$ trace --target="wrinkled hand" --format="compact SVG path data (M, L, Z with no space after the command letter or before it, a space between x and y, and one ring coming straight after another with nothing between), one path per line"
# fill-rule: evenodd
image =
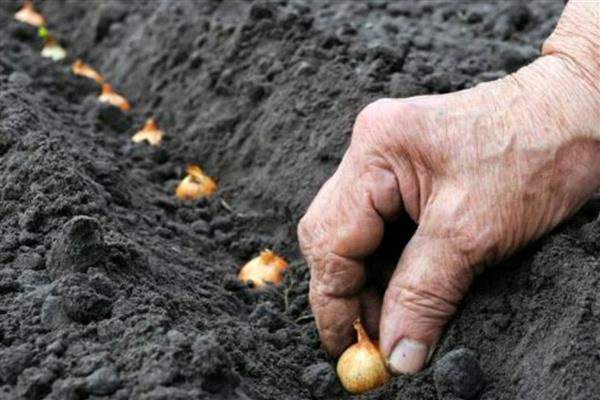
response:
M338 169L322 188L300 222L298 234L301 247L311 271L310 300L322 342L331 355L337 356L353 341L352 322L359 315L372 333L379 333L381 350L395 373L415 373L424 367L440 337L443 327L452 316L475 276L487 266L499 261L554 227L578 209L600 187L600 146L599 89L576 70L577 66L566 58L552 55L543 57L510 77L453 94L377 101L361 111L355 122L351 143ZM397 220L404 212L419 224L416 232L404 250L382 297L367 283L365 257L373 253L381 243L385 224Z

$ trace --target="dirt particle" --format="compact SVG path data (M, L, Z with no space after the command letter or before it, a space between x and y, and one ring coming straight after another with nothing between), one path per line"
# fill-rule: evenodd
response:
M97 219L84 216L79 216L73 218L65 224L60 233L56 238L53 243L49 253L48 266L50 273L55 277L59 277L70 272L87 272L88 268L100 267L106 262L107 250L103 237L103 231Z
M46 326L50 328L58 328L68 324L70 320L62 306L61 298L57 296L47 296L42 305L41 312L41 322Z
M0 384L8 384L6 383L14 384L17 378L25 368L30 365L34 357L34 347L30 344L27 343L15 346L8 347L0 351L0 376Z
M316 70L312 65L312 64L306 61L303 61L298 64L296 71L296 76L302 77L306 77L312 75L316 72Z
M59 303L61 308L70 320L83 324L87 324L93 321L98 321L109 317L112 311L113 299L111 288L104 287L101 280L98 282L91 281L88 276L81 274L71 274L59 280L56 287L53 292L60 298Z
M56 375L49 370L37 368L28 368L20 375L17 384L17 393L20 399L29 400L39 400L44 398L51 390L52 382L56 379Z
M326 362L321 362L305 367L301 377L302 382L309 390L314 399L320 399L331 398L331 396L336 396L341 395L342 391L334 367L330 364Z
M106 366L98 369L86 378L86 388L89 393L98 396L105 396L114 393L120 385L120 380L115 370L112 366Z
M196 339L192 346L193 356L192 363L198 372L202 377L202 388L210 393L229 392L235 388L239 383L239 378L231 369L231 362L227 354L217 341L215 337L211 332L207 334L200 336Z

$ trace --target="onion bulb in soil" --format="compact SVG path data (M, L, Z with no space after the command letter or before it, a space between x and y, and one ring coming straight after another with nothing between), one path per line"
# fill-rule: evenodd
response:
M384 358L380 352L378 344L370 340L359 319L356 319L353 325L357 333L357 342L344 351L339 359L337 365L337 373L343 387L349 392L353 394L359 394L376 388L386 383L391 377Z
M122 96L114 92L112 88L109 84L105 83L102 86L102 91L98 99L102 102L107 103L119 108L123 111L129 111L131 108L127 100Z
M84 63L80 60L77 60L72 64L71 69L74 74L86 77L95 81L100 84L103 84L104 80L100 73L99 73L88 65Z
M190 165L187 169L188 174L179 184L176 190L176 196L182 200L192 200L203 197L208 197L214 193L217 189L217 185L215 181L204 173L201 168L195 165Z
M41 56L52 59L54 61L60 61L66 58L67 54L66 50L59 44L57 40L50 36L46 36L45 43L41 51Z
M249 282L255 287L260 287L264 285L268 282L275 284L279 284L282 279L282 273L288 266L287 262L277 255L272 251L267 249L261 252L259 256L255 257L243 266L238 275L238 279L243 282Z
M134 143L139 143L145 141L147 141L150 145L155 146L159 146L162 140L164 132L160 129L152 118L151 118L146 121L146 125L131 138Z
M21 9L15 15L15 19L16 19L22 22L33 26L40 27L45 25L45 18L33 8L31 1L25 0Z

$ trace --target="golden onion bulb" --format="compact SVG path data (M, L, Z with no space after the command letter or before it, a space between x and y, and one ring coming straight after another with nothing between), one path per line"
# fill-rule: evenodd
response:
M151 117L146 123L142 130L138 131L132 138L133 143L138 143L146 141L153 146L159 146L162 140L164 133L157 125Z
M109 84L105 83L102 86L102 91L98 99L102 102L107 103L119 108L123 111L128 111L131 109L130 105L126 99L122 96L114 92L112 88Z
M192 200L203 197L207 197L213 194L217 189L217 185L215 181L204 173L201 168L195 165L190 165L187 169L188 175L181 181L176 189L176 196L182 200Z
M33 26L40 27L45 25L45 18L39 13L35 10L30 0L25 0L22 7L15 15L15 19L16 19L22 22Z
M337 365L337 373L343 387L349 392L353 394L359 394L376 388L386 383L391 377L384 358L380 352L378 344L370 340L359 319L356 319L353 325L357 333L357 342L344 351L339 359Z
M103 84L104 80L100 73L99 73L88 65L84 63L80 60L77 60L72 64L71 69L74 74L86 77L95 81L100 84Z
M260 287L268 283L279 284L282 279L282 273L288 266L287 262L277 255L272 251L267 249L261 252L259 256L255 257L243 266L238 275L238 279L243 282L250 282L255 287Z
M66 50L52 37L47 37L46 42L41 51L41 55L46 58L50 58L54 61L60 61L66 58L67 54Z

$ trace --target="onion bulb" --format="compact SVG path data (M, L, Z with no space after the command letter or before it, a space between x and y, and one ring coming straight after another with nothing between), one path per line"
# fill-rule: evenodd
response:
M138 143L146 141L153 146L157 146L161 143L164 132L160 129L158 127L154 120L151 117L146 123L142 130L138 131L132 138L133 143Z
M48 36L45 44L40 54L44 57L52 59L54 61L60 61L64 59L67 55L66 50L62 47L60 45L57 40L50 36Z
M181 181L176 189L176 196L182 200L193 200L202 197L207 197L213 194L217 189L217 185L215 181L204 173L201 168L196 165L189 165L186 170L188 175Z
M370 340L359 319L356 319L353 325L357 333L357 342L344 351L339 359L337 365L337 373L343 387L349 392L353 394L359 394L378 387L386 383L391 377L390 373L387 368L385 360L380 351L377 343Z
M122 96L114 92L112 88L109 84L105 83L102 86L102 91L99 97L99 101L110 104L117 107L123 111L129 111L131 108L129 104L126 99Z
M15 15L15 19L16 19L22 22L33 26L40 27L45 25L45 18L39 13L35 10L30 0L25 0L21 9Z
M86 77L95 81L101 85L104 81L103 77L95 70L88 65L84 63L80 60L77 60L72 64L71 69L74 74Z
M277 255L272 251L267 249L261 252L260 255L252 259L243 266L238 275L238 279L243 282L250 282L255 287L260 287L264 285L268 282L275 284L279 284L282 279L282 273L288 266L287 262Z

